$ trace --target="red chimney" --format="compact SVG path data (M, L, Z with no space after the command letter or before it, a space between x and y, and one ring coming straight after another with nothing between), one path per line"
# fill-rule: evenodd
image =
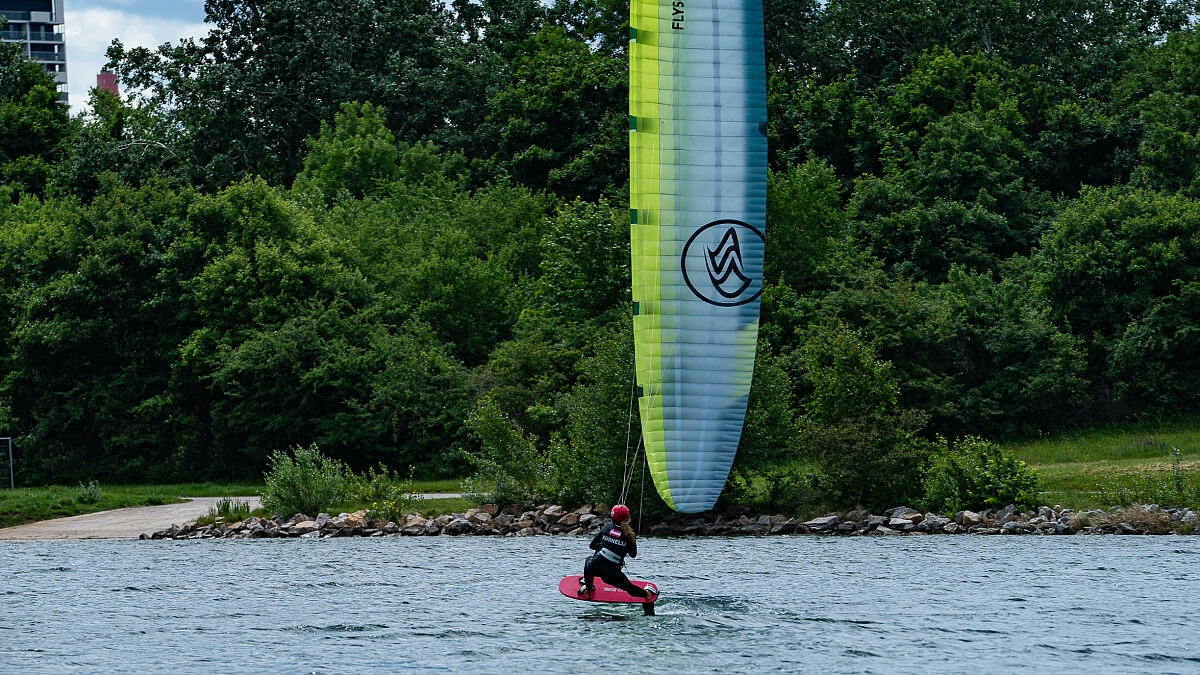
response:
M117 74L105 71L97 75L97 88L106 90L110 92L115 96L119 96L119 91L118 78Z

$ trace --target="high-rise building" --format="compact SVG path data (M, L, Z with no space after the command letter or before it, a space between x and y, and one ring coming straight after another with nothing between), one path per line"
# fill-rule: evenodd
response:
M8 22L0 32L0 38L3 42L20 43L28 56L34 61L41 63L54 77L60 88L60 100L66 104L67 68L65 42L62 27L64 23L64 0L0 0L0 14L6 17Z

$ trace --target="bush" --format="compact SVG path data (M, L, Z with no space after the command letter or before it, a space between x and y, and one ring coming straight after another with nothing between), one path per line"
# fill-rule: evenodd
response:
M348 483L347 470L340 461L322 455L315 444L306 447L296 446L293 450L294 460L285 451L275 450L270 459L270 471L265 474L265 487L261 500L263 508L272 514L288 516L298 513L317 514L335 504L346 500Z
M415 510L416 499L412 482L412 467L408 479L401 480L398 474L393 474L380 462L377 472L374 468L369 468L367 472L361 475L350 473L348 477L349 486L348 493L353 500L370 505L368 515L373 518L380 518L399 523L407 515Z
M80 482L76 495L76 501L82 504L95 504L102 498L102 490L96 480L92 480L86 485Z
M476 408L467 420L468 426L480 441L480 450L468 457L478 473L465 483L465 489L477 499L494 503L512 503L531 504L551 500L554 496L556 485L554 468L544 455L538 450L535 439L526 433L489 398L485 398ZM494 486L489 490L479 487L489 483Z
M828 502L846 505L858 504L871 508L894 506L918 496L912 492L919 485L927 454L924 442L915 435L929 418L923 411L899 408L896 376L890 363L877 360L869 346L855 333L839 325L817 334L805 344L804 377L812 392L805 406L802 437L808 453L819 465L823 475L817 477L816 485Z
M226 497L210 508L207 514L196 520L197 524L204 525L214 523L217 518L223 518L225 522L233 522L245 520L252 512L249 501L245 500L238 500Z
M939 435L936 451L925 481L925 503L927 508L950 513L965 509L978 510L1012 504L1025 507L1037 506L1038 484L1035 472L1022 461L1007 455L995 444L977 437L966 437L952 443Z

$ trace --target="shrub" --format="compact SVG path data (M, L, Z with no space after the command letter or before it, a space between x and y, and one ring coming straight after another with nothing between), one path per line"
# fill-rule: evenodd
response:
M214 523L217 518L223 518L225 522L232 522L244 520L251 515L252 510L247 500L238 500L226 497L210 508L207 514L197 519L197 524L205 525Z
M412 479L413 470L410 466L410 473L407 479L401 480L398 474L390 473L386 466L380 463L377 471L370 467L367 472L360 475L351 473L348 477L349 486L348 492L353 500L364 503L369 503L368 515L373 518L381 518L400 523L402 518L414 511L417 499L414 494Z
M808 453L819 464L822 474L816 482L828 501L845 505L860 504L869 508L893 506L919 496L913 493L913 486L919 485L927 454L924 441L915 436L929 418L923 411L899 408L897 380L891 364L876 359L873 351L857 334L839 325L817 334L806 343L803 378L813 391L805 406L802 438Z
M274 514L287 516L299 513L316 514L347 498L347 470L340 461L322 455L315 444L306 447L297 446L293 449L294 459L284 451L276 450L270 458L270 471L265 474L265 487L261 500L264 509Z
M92 480L86 485L80 482L76 495L76 501L82 504L95 504L102 498L102 490L97 480Z
M484 399L471 414L467 421L468 426L480 441L480 450L469 457L476 470L476 475L464 483L465 489L482 502L531 504L552 499L555 491L554 468L544 455L538 450L535 439L523 431L513 420L503 413L490 397ZM480 487L489 483L493 485L490 490Z
M975 510L1012 504L1030 507L1037 505L1037 478L1035 472L1022 461L1007 455L995 444L977 437L965 437L952 443L939 435L936 451L925 481L925 503L928 508L950 513L965 509Z

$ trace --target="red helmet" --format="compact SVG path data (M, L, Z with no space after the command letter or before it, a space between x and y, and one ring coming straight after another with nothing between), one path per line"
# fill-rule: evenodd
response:
M624 522L630 518L630 511L628 507L622 504L618 504L611 508L611 517L614 522Z

